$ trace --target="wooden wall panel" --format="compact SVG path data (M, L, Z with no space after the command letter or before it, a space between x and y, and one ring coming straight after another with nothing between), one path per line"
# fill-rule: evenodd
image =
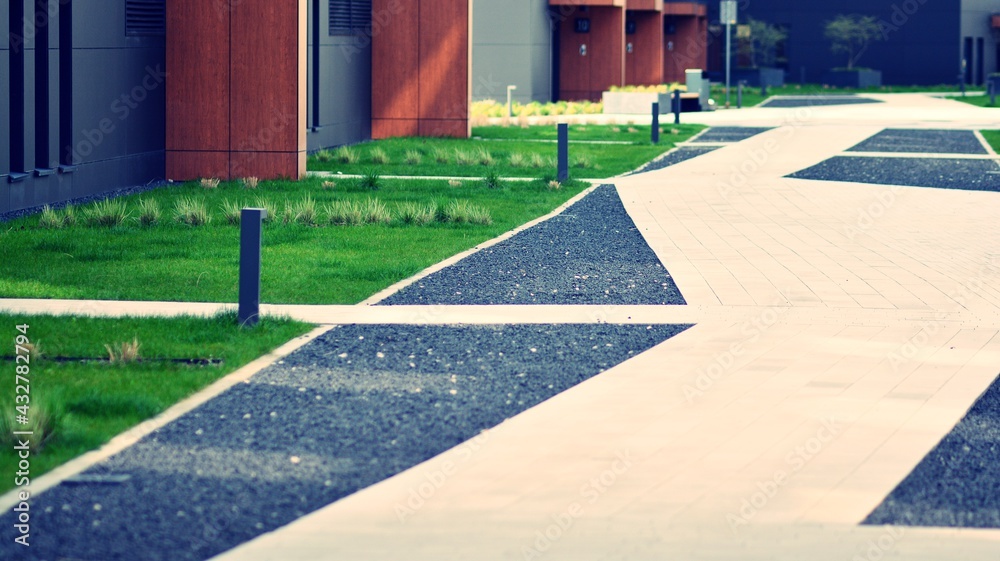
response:
M224 179L229 177L230 171L230 151L175 151L167 150L165 163L167 172L167 178L178 181L184 181L202 178L217 178Z
M633 53L628 53L626 48L626 84L633 85L655 85L663 82L663 57L664 53L663 30L663 19L660 12L629 12L628 19L636 22L636 30L634 34L625 36L626 44L631 42L633 46Z
M689 17L667 16L672 17L677 31L671 35L665 35L664 42L673 41L674 49L665 53L663 78L665 82L686 82L685 69L706 69L707 63L707 22L705 17Z
M589 90L591 99L599 100L602 92L606 90L611 86L624 86L624 53L625 43L624 34L625 28L624 9L615 7L596 7L590 9L591 15L591 33L593 45L588 52L588 56L592 57L591 61Z
M563 100L578 100L590 98L589 87L590 81L592 34L575 33L575 22L577 18L591 18L593 14L577 12L570 14L560 22L560 41L559 98ZM580 55L583 44L587 46L587 56Z
M223 151L229 149L229 126L218 126L229 121L229 13L215 9L214 3L201 0L171 0L167 5L167 37L166 61L169 77L166 81L166 151L189 150L208 150Z
M416 0L373 0L373 13L390 13L390 4L397 6L396 11L382 26L382 32L372 39L372 120L399 119L417 119L419 114L419 43L420 3ZM374 138L383 138L376 135L373 129Z
M413 0L374 0L373 11L388 10L394 14L372 41L372 106L373 113L372 138L384 138L395 136L424 135L469 137L469 109L471 93L471 0L439 0L432 2Z
M470 96L470 0L436 0L432 2L420 2L420 33L419 50L420 54L419 119L442 119L453 120L468 116Z

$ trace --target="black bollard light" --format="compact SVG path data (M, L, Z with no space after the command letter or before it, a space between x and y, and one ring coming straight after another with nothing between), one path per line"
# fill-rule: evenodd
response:
M744 84L741 80L737 85L737 107L739 110L742 106L743 88Z
M566 181L569 177L568 135L568 125L564 123L558 125L558 161L557 180L561 183Z
M251 327L257 324L259 319L261 280L261 249L262 227L263 220L267 218L267 210L259 208L243 208L241 214L240 259L238 324L242 327Z
M659 127L659 102L652 102L652 116L651 139L651 144L658 144L660 136Z
M681 104L681 94L680 90L674 90L673 95L672 102L674 114L674 124L680 124Z

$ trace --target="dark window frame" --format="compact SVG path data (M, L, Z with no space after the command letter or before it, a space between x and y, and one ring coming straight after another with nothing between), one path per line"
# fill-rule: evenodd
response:
M9 181L13 182L24 178L27 174L25 147L25 135L26 129L25 110L26 106L25 93L25 47L24 43L26 24L23 0L14 0L9 3L9 94L10 128L9 132L10 168Z

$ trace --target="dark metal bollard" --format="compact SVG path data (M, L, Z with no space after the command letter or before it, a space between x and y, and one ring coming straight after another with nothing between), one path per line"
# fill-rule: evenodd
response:
M800 70L800 85L805 85L806 77L806 67L801 65Z
M258 208L244 208L241 213L240 260L238 324L242 327L251 327L257 324L259 320L260 297L262 224L267 215L267 210Z
M742 106L743 88L744 84L741 80L737 85L737 107L739 110Z
M680 90L674 90L673 93L672 101L674 116L674 124L680 124L681 106L681 94Z
M988 83L988 92L990 99L990 105L995 107L996 103L996 94L997 96L996 87L996 82L991 79Z
M761 87L761 96L765 98L767 97L767 84L762 82Z
M966 97L966 88L965 77L964 73L960 73L959 76L959 84L962 97Z
M566 181L569 177L568 137L568 124L558 124L558 164L557 181L562 182Z
M651 136L651 140L652 144L658 144L660 136L659 125L659 102L652 102L652 117Z

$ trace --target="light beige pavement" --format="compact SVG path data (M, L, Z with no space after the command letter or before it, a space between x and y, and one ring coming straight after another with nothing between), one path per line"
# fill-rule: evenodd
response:
M757 110L702 116L716 124L782 123L783 127L661 171L616 180L624 205L687 299L689 306L453 307L378 307L272 308L319 322L405 323L566 322L696 323L695 327L435 458L222 555L216 560L439 559L717 559L721 560L996 559L1000 556L1000 530L866 527L858 525L954 425L1000 372L1000 231L998 194L784 179L785 175L832 157L888 125L969 128L996 121L992 111L921 96L895 96L885 104L802 110Z

